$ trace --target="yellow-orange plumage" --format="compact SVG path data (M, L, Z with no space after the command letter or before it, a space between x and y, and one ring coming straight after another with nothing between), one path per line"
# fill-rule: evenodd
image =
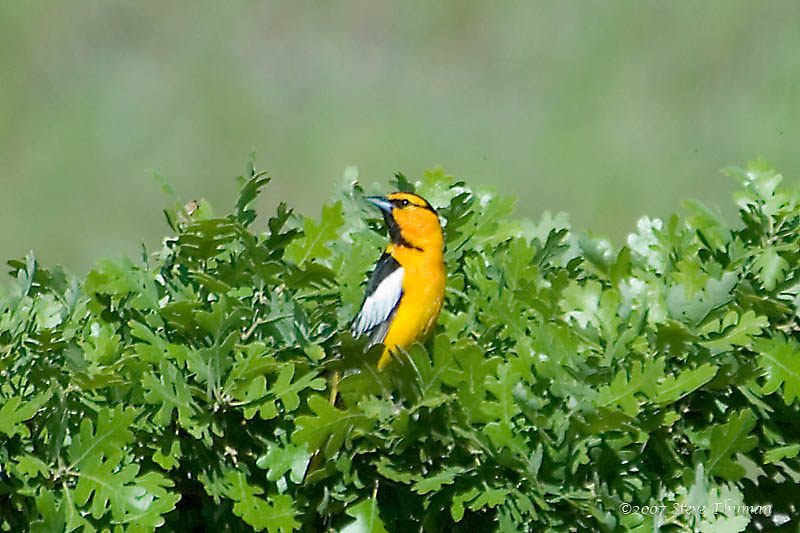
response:
M440 312L444 297L445 283L445 267L443 257L443 232L437 214L427 201L417 195L409 193L392 193L385 198L371 197L367 199L382 210L392 240L378 263L369 281L366 294L353 328L356 334L369 334L373 343L383 342L385 348L378 362L378 368L384 368L399 348L407 348L416 342L423 342L431 333Z
M378 361L378 368L383 369L398 350L407 348L416 342L424 342L433 330L444 300L446 270L443 257L444 239L438 216L432 206L423 198L414 194L397 192L384 197L367 197L369 201L381 210L389 231L391 241L376 265L368 282L364 299L352 326L355 335L369 335L372 344L383 343L384 349ZM334 372L331 378L330 404L335 406L338 396L339 372ZM309 471L315 470L321 458L319 449L310 462Z

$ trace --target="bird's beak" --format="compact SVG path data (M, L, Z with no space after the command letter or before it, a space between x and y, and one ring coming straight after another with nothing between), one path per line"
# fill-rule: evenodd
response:
M364 198L369 202L374 205L378 208L383 212L387 214L392 214L393 205L387 198L379 196L368 196Z

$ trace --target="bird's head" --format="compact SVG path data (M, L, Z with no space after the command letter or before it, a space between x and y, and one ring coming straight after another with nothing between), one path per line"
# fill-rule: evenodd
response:
M380 209L388 227L392 244L424 250L428 247L437 246L441 249L443 245L443 235L438 215L430 203L420 196L412 193L400 192L394 192L385 197L375 196L365 197L368 201Z

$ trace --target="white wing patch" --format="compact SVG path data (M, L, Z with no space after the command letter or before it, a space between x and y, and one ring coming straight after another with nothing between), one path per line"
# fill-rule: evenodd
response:
M353 330L356 335L364 334L388 319L402 295L402 284L404 273L404 269L400 267L393 271L382 280L371 294L367 296L353 324Z

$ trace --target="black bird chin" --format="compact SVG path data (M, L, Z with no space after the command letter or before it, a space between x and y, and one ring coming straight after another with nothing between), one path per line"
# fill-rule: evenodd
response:
M386 225L389 231L390 238L392 243L399 244L404 241L400 227L395 220L391 212L387 211L383 211L382 213Z

